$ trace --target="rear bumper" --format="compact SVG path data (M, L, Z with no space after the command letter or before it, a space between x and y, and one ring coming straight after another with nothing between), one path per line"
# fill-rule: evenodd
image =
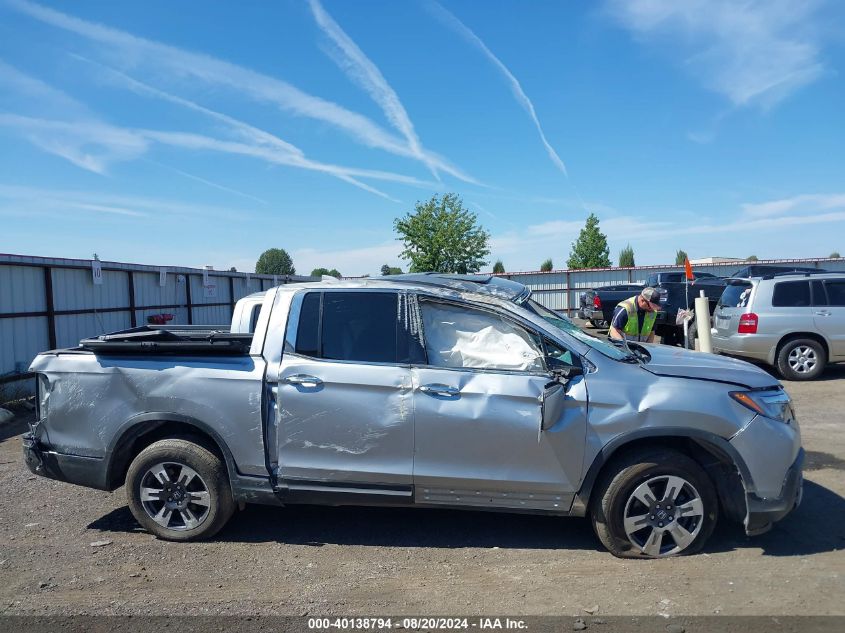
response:
M780 494L777 498L763 499L752 493L746 495L746 499L748 511L745 521L746 533L750 536L761 534L766 532L771 528L773 523L782 519L800 504L803 496L803 472L804 450L801 448L796 459L787 471Z
M771 341L758 335L742 335L736 334L724 336L714 333L711 337L712 347L715 352L743 357L773 363L773 351L777 341Z
M30 432L23 436L22 441L24 461L31 472L37 475L56 480L102 490L108 490L105 463L103 459L58 453L49 449L41 444Z

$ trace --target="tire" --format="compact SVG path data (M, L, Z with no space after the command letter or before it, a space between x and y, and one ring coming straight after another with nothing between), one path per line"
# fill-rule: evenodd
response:
M226 467L222 460L210 450L188 439L173 438L157 441L140 452L131 463L126 478L126 491L129 507L134 517L145 529L161 539L175 541L190 541L210 538L222 528L233 514L235 505Z
M647 449L631 453L610 464L598 482L592 496L590 512L594 531L603 545L615 556L622 558L658 558L694 553L700 550L712 533L718 517L718 502L715 488L707 474L695 461L683 454L670 449ZM672 500L672 491L676 491Z
M827 354L823 345L814 339L804 338L795 338L784 343L778 353L776 363L777 369L786 380L801 381L813 380L821 376L827 362Z

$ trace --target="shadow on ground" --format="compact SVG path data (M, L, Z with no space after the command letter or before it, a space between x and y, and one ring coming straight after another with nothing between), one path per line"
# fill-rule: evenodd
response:
M225 542L257 543L272 542L319 547L326 544L390 547L476 548L501 548L602 550L587 519L465 511L393 508L294 506L283 508L248 506L246 510L237 514L215 540ZM765 535L753 538L746 537L740 526L722 521L704 551L710 554L746 548L762 548L764 554L775 556L803 556L845 548L845 499L824 487L806 480L802 505ZM126 507L120 507L92 522L87 528L103 531L118 532L138 531L140 527Z

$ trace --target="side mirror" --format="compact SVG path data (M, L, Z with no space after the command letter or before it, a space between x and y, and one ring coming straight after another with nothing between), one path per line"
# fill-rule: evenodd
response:
M564 385L560 382L554 381L546 385L544 391L541 406L541 412L540 431L545 430L552 427L558 420L563 412L566 396Z

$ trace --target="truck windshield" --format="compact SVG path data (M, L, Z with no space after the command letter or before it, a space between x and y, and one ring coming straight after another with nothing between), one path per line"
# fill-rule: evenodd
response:
M540 304L533 299L530 299L522 304L522 305L559 329L587 345L597 350L604 355L616 360L621 360L625 359L629 356L624 350L619 348L608 342L585 333L578 326L568 319L559 315L551 310Z

